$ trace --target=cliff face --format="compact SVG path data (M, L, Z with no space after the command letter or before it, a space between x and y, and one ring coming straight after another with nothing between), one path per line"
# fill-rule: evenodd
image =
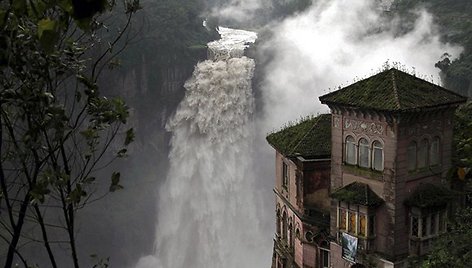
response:
M103 75L103 79L100 83L100 88L106 96L121 96L130 108L130 116L126 128L133 127L135 131L135 140L128 149L128 158L115 161L107 170L116 170L121 172L123 190L110 194L92 206L88 207L81 215L80 225L94 227L81 230L79 246L84 249L82 259L87 261L92 253L104 258L110 257L110 267L132 267L141 256L151 254L154 246L155 235L157 191L167 175L170 134L165 129L166 121L174 112L185 94L184 84L191 76L197 62L206 59L206 43L217 37L214 32L210 32L203 27L197 4L182 0L164 0L160 1L142 1L144 14L137 21L143 32L119 57L122 65Z

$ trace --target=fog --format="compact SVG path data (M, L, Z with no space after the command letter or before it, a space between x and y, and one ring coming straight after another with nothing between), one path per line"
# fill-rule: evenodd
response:
M317 97L379 72L388 60L390 66L395 65L435 83L440 83L439 70L434 65L446 51L454 57L459 56L462 48L441 42L437 28L433 22L433 17L424 10L416 10L417 18L411 30L404 32L399 19L386 12L378 5L378 1L360 1L337 0L333 1L318 1L306 12L287 19L272 28L274 35L261 45L261 54L272 57L265 68L262 84L262 97L264 114L262 120L265 130L269 131L308 114L328 112L328 108L319 102Z

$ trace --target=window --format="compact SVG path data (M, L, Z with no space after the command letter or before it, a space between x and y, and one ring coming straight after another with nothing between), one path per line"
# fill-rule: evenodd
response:
M426 239L434 237L446 231L446 226L445 222L446 218L446 209L434 212L426 213L417 212L411 214L410 219L410 236L413 238L419 238Z
M330 255L329 243L325 241L322 241L320 245L320 267L323 268L329 268L330 266L330 261L329 263Z
M282 239L287 239L287 215L285 211L283 212L282 221Z
M374 228L374 224L375 216L367 214L367 208L354 205L350 205L349 209L341 207L338 207L338 229L341 231L346 231L351 234L365 237L370 236L374 236L375 231Z
M407 152L408 164L408 169L409 171L413 171L416 169L417 151L417 145L414 141L409 144Z
M375 230L376 232L375 225L375 215L369 215L368 226L368 235L371 236L371 237L375 235Z
M431 144L430 151L430 165L432 166L440 164L440 141L439 137L435 137L432 142Z
M420 169L426 167L427 163L428 153L428 143L427 139L423 139L420 144L418 150L418 166L416 166Z
M293 224L289 223L288 230L288 244L291 248L293 245L293 241L294 243L293 236L292 225Z
M372 159L372 166L374 170L382 171L383 169L383 145L378 141L374 141L373 146Z
M357 164L361 167L370 168L371 166L374 170L381 171L384 169L384 159L383 144L377 140L372 143L372 147L370 146L369 141L365 138L360 138L358 147L353 136L347 136L345 142L345 163L351 165L355 165Z
M339 208L339 225L338 225L340 230L347 230L347 213L346 209L342 208Z
M288 188L289 177L289 173L288 166L284 161L282 164L282 185L284 188Z
M367 219L365 214L360 214L359 217L359 235L363 236L367 236Z
M356 157L356 146L354 138L352 136L348 136L346 139L345 147L346 159L345 159L347 164L349 164L353 165L357 164Z
M368 139L363 138L359 140L359 166L364 167L370 167L370 155L369 150L370 152L369 144L367 140Z
M419 229L419 218L416 216L412 216L411 218L411 222L410 235L413 237L418 237Z
M349 218L348 227L348 232L351 233L356 233L357 225L357 220L356 215L358 213L351 211L349 211L348 214L348 220Z
M276 221L276 233L279 238L281 234L281 223L280 210L277 210Z

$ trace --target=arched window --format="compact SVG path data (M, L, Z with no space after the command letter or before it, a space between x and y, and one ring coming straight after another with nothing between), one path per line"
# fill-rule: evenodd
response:
M373 145L372 158L372 166L374 170L382 171L384 167L384 163L383 146L379 141L374 141Z
M409 171L413 171L416 169L417 155L417 146L416 142L412 141L409 145L407 150L408 168Z
M364 167L370 167L370 152L369 154L370 149L369 142L364 138L363 138L359 140L359 166Z
M276 221L276 233L280 238L281 232L281 223L280 210L277 210Z
M291 247L293 243L294 239L293 241L293 234L292 223L289 223L288 228L288 245Z
M356 157L357 153L356 152L356 146L354 138L351 136L347 136L346 139L345 143L346 163L349 164L353 165L357 164Z
M432 166L440 164L440 139L439 137L435 137L432 142L430 148L430 165Z
M282 239L287 239L287 215L285 211L284 210L282 217Z
M429 147L427 139L423 139L419 144L418 153L417 160L418 158L418 168L420 169L426 167L428 158L428 147Z

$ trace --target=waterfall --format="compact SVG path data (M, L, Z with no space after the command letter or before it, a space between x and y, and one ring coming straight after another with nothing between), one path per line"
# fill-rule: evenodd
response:
M251 81L255 65L254 60L244 56L244 49L256 39L256 33L219 27L219 31L222 38L208 44L210 59L197 64L192 77L185 83L186 93L175 114L167 121L166 129L172 132L170 158L170 169L166 180L159 190L158 203L158 219L156 229L156 247L154 255L142 258L136 267L183 268L204 268L269 267L270 259L265 259L270 248L265 248L260 237L260 225L257 217L252 155L251 154L254 136L252 119L254 111L254 98L252 94Z

